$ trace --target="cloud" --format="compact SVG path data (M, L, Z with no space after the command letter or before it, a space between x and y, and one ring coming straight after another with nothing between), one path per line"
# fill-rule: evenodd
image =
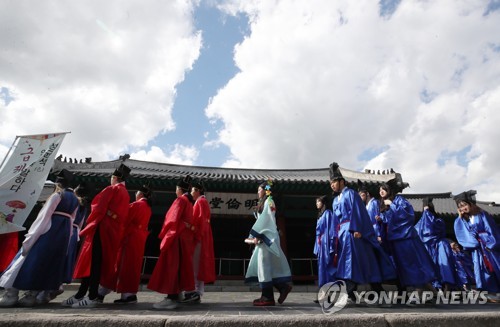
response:
M141 160L143 161L158 162L187 165L193 165L196 161L199 155L199 151L193 146L187 146L176 144L170 149L166 152L157 146L151 146L150 151L142 150L138 151L131 154L131 158Z
M3 7L0 13L0 48L0 91L0 143L9 146L17 135L70 131L61 148L61 153L78 158L92 156L94 161L116 159L119 154L134 148L146 147L154 137L175 130L175 123L172 118L172 108L175 98L175 89L198 58L201 46L201 34L194 29L192 19L193 3L189 1L167 1L153 2L119 1L90 1L70 3L64 1L50 2L38 2L14 1Z
M381 10L377 1L233 1L220 5L229 14L245 14L250 18L250 33L235 49L234 60L240 72L212 98L206 109L207 117L222 123L217 140L231 149L231 156L226 163L243 167L274 168L304 168L327 167L330 162L337 161L341 166L352 169L396 169L411 185L410 192L459 192L469 188L478 189L480 198L500 200L500 174L495 167L500 155L500 149L497 145L500 115L497 110L500 92L500 10L489 10L486 1L402 1L388 12ZM464 158L450 157L443 161L443 153L458 153L469 145L470 150ZM374 157L365 157L375 149Z

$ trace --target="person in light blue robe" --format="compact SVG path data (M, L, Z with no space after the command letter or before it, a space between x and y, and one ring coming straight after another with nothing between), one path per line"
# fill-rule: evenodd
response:
M434 206L431 198L423 198L423 211L422 216L415 226L415 228L419 236L431 257L437 269L438 279L433 282L433 286L444 291L450 291L461 287L461 282L455 268L456 266L455 258L449 242L446 238L445 225L443 219L436 217Z
M346 182L337 164L333 162L330 166L330 184L335 196L333 202L332 211L334 219L338 219L338 240L335 247L334 264L336 268L335 278L345 281L349 297L354 300L354 292L359 284L365 284L380 285L381 282L395 279L396 275L390 259L382 249L377 239L369 216L359 194L346 186ZM381 289L374 289L374 291L381 291Z
M468 191L455 196L458 208L459 214L455 221L454 225L455 235L460 245L466 250L471 251L476 285L477 289L489 292L488 299L493 302L498 302L500 299L495 293L500 293L500 231L493 219L488 213L477 206L474 195L476 191Z
M318 217L316 227L316 237L314 247L314 253L317 257L318 269L318 287L321 287L327 283L335 281L334 275L336 270L333 264L334 253L338 224L338 222L332 214L331 210L327 208L327 196L323 196L316 199L316 204L318 211Z
M280 294L278 299L278 303L282 304L293 287L289 283L291 280L291 271L287 259L280 246L280 238L276 223L275 213L276 207L271 195L273 182L270 180L261 184L258 189L259 202L256 214L256 221L252 227L249 236L244 242L254 244L255 248L252 254L246 274L245 279L245 283L250 284L258 284L262 291L261 297L253 301L253 306L275 306L273 290L273 286L277 288Z
M420 290L426 287L433 290L435 289L429 284L436 279L436 268L430 256L418 235L414 227L414 210L410 203L403 197L397 194L406 186L397 177L381 185L379 191L381 198L381 208L380 219L387 224L387 241L390 248L401 287L413 287Z

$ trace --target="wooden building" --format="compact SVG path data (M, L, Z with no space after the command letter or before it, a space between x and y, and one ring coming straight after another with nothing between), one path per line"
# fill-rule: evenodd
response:
M243 242L254 222L253 211L257 201L257 186L269 178L273 179L275 184L273 196L277 206L277 224L280 231L282 247L289 260L295 281L313 281L316 277L316 262L312 252L315 239L315 229L317 214L315 203L315 197L331 194L328 167L319 169L282 170L221 168L178 165L133 160L127 155L117 160L105 162L68 162L57 159L48 178L53 178L61 169L67 169L75 175L74 185L84 182L93 187L95 194L109 185L111 174L122 162L132 169L130 176L125 183L133 201L135 191L142 185L148 183L154 191L153 212L149 228L151 232L147 241L143 272L146 277L151 273L159 253L159 241L157 237L162 225L165 214L175 198L175 187L177 182L186 175L202 180L207 187L206 196L212 211L212 224L218 279L242 279L251 254L251 248ZM450 192L440 194L404 194L413 205L419 218L422 210L422 197L433 197L438 213L446 218L449 235L453 238L453 221L456 214L456 207ZM340 167L342 173L350 187L357 189L360 181L377 194L379 184L400 175L391 170L379 172L358 172ZM480 203L481 206L494 215L497 220L500 216L500 207L495 204Z

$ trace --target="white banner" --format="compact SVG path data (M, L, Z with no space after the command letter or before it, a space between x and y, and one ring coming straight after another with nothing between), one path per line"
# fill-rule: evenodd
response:
M58 150L66 134L67 133L61 133L57 134L34 135L24 136L18 136L6 157L0 171L0 234L9 232L4 221L11 222L18 226L22 226L38 199L51 168Z
M214 214L239 215L253 215L254 210L256 207L258 202L258 198L257 194L228 193L205 192L205 196L210 206L211 213Z

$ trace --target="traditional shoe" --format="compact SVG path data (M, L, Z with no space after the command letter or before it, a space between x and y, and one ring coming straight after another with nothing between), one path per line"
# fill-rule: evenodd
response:
M0 299L0 307L10 307L15 306L18 302L18 295L14 295L10 294L7 292L5 292L3 296Z
M118 299L113 302L116 304L133 304L137 303L137 296L135 295L131 295L124 299Z
M201 298L199 294L195 291L196 292L190 292L185 294L182 300L179 301L179 303L199 303L201 300Z
M292 286L290 285L286 285L286 286L281 292L280 290L280 295L278 299L278 303L281 304L283 303L292 289Z
M87 297L84 297L82 300L72 305L72 308L92 308L96 307L101 303L98 298L92 300Z
M105 295L99 295L99 293L96 299L95 299L98 303L102 304L104 301Z
M23 296L19 299L18 304L24 307L31 307L35 306L36 302L36 297L38 293L37 291L26 291Z
M253 301L253 305L256 306L275 306L275 301L272 299L267 299L266 297L263 297L256 299Z
M83 296L82 298L76 298L75 296L71 296L71 297L61 302L61 305L65 307L71 307L76 303L77 303L82 300L83 300Z
M172 310L178 307L177 301L173 300L169 298L165 298L161 301L153 304L153 308L160 310Z

